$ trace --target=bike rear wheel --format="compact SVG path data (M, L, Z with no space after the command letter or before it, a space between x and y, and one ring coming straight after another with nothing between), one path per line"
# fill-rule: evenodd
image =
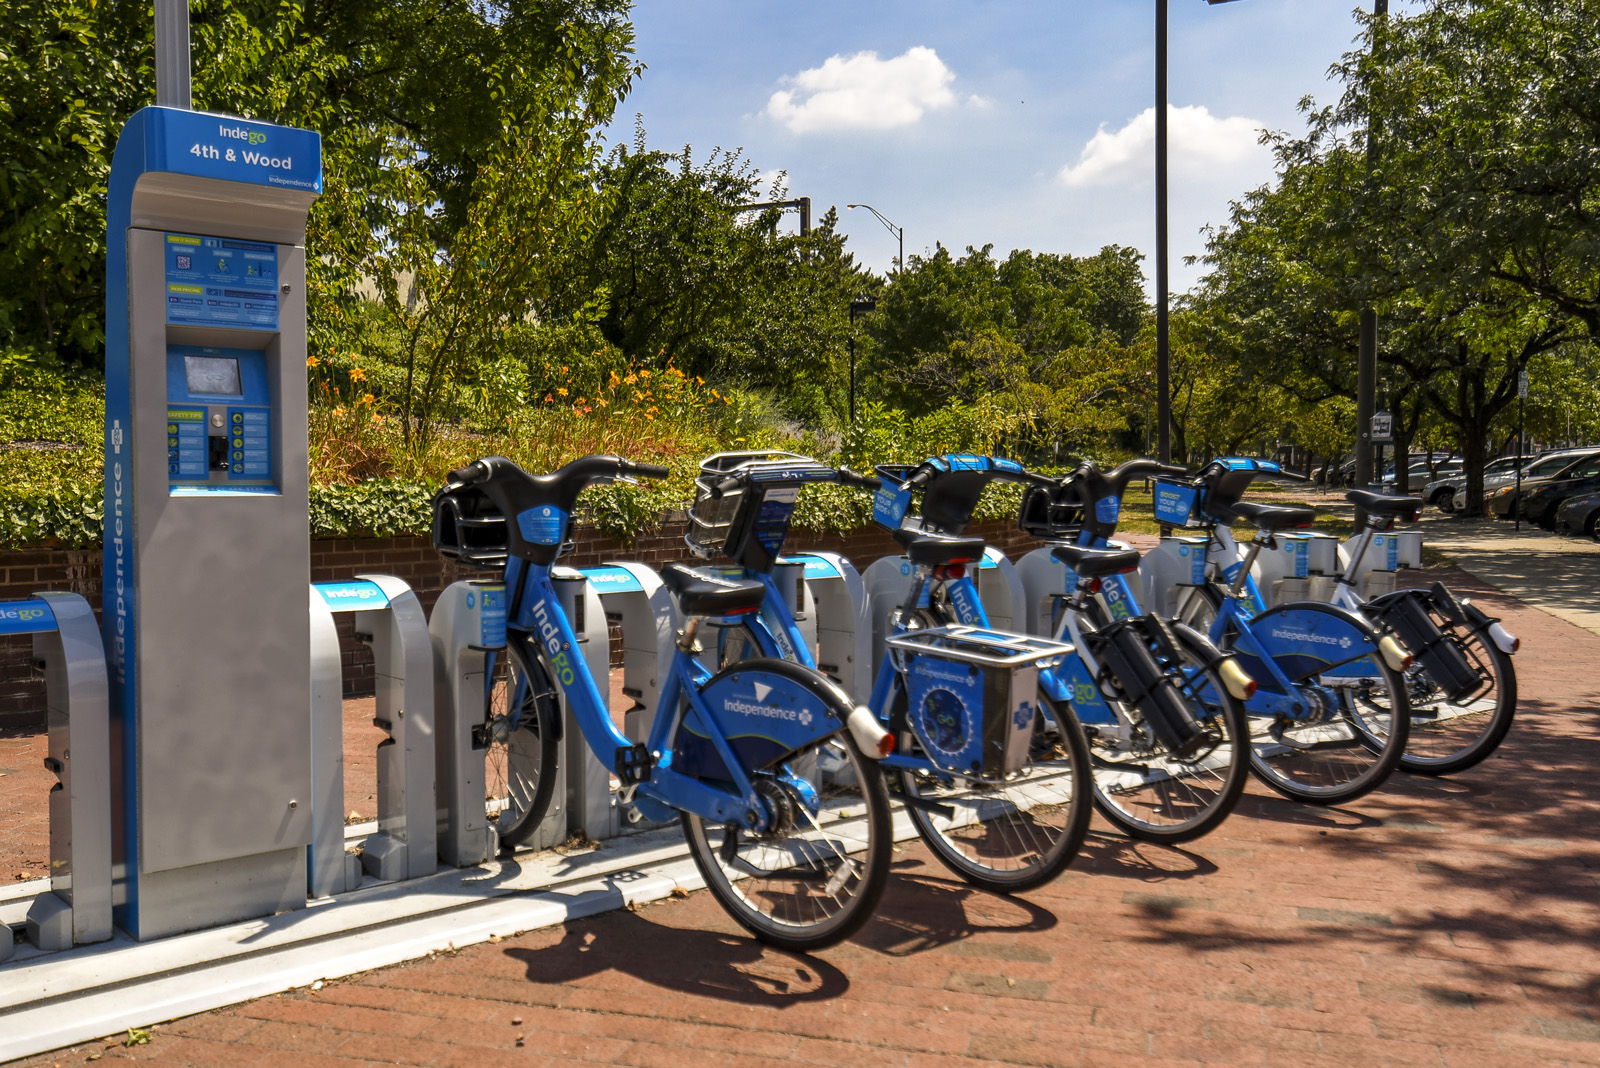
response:
M1134 738L1126 741L1107 732L1088 741L1094 765L1094 801L1101 814L1122 832L1136 839L1172 844L1193 840L1210 832L1232 812L1243 790L1250 766L1249 726L1243 705L1228 692L1215 669L1203 667L1204 656L1181 632L1177 635L1184 663L1170 666L1187 707L1209 735L1203 749L1183 759L1164 748L1137 710L1122 706L1132 725Z
M971 884L999 893L1012 893L1040 885L1067 867L1079 852L1087 832L1091 806L1090 756L1081 729L1069 708L1059 707L1040 693L1028 766L1000 783L982 783L933 769L901 770L900 785L914 829L940 861ZM907 755L921 754L913 730L900 731L900 753Z
M1334 804L1354 800L1379 787L1401 762L1409 732L1409 712L1403 678L1376 653L1359 662L1360 673L1322 674L1300 678L1289 656L1273 657L1293 684L1296 697L1317 713L1301 719L1262 711L1264 687L1245 706L1250 728L1252 772L1267 785L1286 797L1309 803ZM1222 594L1208 585L1187 591L1180 603L1180 619L1203 631L1208 630L1221 607ZM1297 602L1295 610L1341 615L1334 607L1317 602ZM1217 644L1231 649L1235 635L1228 634Z
M778 830L756 834L737 824L714 825L686 811L680 817L690 852L709 890L733 919L763 942L791 950L809 951L835 944L856 931L872 914L887 882L893 832L887 791L878 765L864 756L847 732L839 732L794 755L784 763L818 787L822 810L815 816L788 792L780 776L757 774L758 791L787 813Z
M558 762L555 729L557 709L555 689L536 656L530 656L514 635L510 644L495 657L495 665L489 681L484 719L475 739L484 749L486 806L502 847L509 849L531 840L547 813L554 789Z
M1409 737L1399 767L1415 774L1444 775L1474 766L1494 752L1511 728L1517 702L1517 684L1513 659L1483 633L1463 629L1446 631L1486 681L1487 688L1456 702L1447 699L1420 665L1415 665L1405 673L1411 712Z

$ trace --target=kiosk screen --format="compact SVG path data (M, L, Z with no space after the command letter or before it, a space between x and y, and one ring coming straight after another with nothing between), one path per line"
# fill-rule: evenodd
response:
M238 361L236 357L222 357L187 355L184 357L186 382L189 393L224 396L241 396L243 392Z

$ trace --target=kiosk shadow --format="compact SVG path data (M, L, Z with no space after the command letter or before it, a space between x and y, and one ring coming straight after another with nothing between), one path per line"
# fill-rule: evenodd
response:
M567 926L559 943L544 949L508 948L506 955L526 964L528 981L546 984L566 984L607 971L616 971L648 984L697 996L745 1004L775 1006L836 998L847 990L850 982L840 970L819 959L766 946L750 938L651 923L633 912L619 911Z

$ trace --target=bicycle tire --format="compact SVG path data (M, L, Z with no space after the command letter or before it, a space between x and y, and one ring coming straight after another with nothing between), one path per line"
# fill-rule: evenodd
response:
M530 656L524 646L528 639L513 634L505 650L496 657L495 670L488 684L484 721L481 727L485 765L485 803L503 849L510 850L531 840L546 816L554 791L558 761L555 725L558 712L553 684L537 655ZM519 709L511 709L518 693L522 694Z
M1143 750L1132 750L1121 744L1090 745L1091 754L1101 755L1094 769L1094 807L1122 833L1139 840L1173 844L1194 840L1214 830L1235 808L1250 772L1249 723L1243 704L1227 690L1215 668L1203 668L1180 688L1197 717L1221 737L1196 759L1179 761L1163 755L1153 738ZM1162 779L1134 770L1131 783L1129 770L1110 765L1136 763L1147 766L1160 760ZM1190 665L1204 662L1192 640L1179 631L1177 637ZM1208 788L1200 785L1209 779L1216 784ZM1220 758L1222 775L1215 774Z
M733 919L762 942L790 950L806 952L830 946L850 936L872 915L889 876L893 829L888 793L878 764L864 756L847 730L825 738L783 762L792 769L815 769L823 805L814 820L797 801L792 806L792 826L767 835L755 835L736 824L713 825L686 811L679 818L690 853L708 889ZM738 663L725 670L747 670L756 664L816 674L786 661L768 659ZM783 789L778 777L756 773L768 790Z
M1028 767L998 785L980 783L932 769L901 769L899 783L911 821L921 839L946 867L974 886L1000 893L1015 893L1049 882L1077 857L1087 833L1092 804L1090 759L1087 744L1075 716L1040 692ZM900 753L917 755L918 749L913 730L900 731ZM949 816L930 807L938 804L953 810ZM906 700L902 689L897 700Z
M1517 684L1514 660L1482 632L1452 633L1452 637L1470 660L1487 661L1487 670L1493 682L1493 698L1475 694L1469 706L1460 706L1441 697L1438 703L1449 708L1449 713L1426 715L1426 705L1413 700L1411 707L1410 734L1400 767L1409 773L1436 776L1450 774L1475 766L1493 753L1505 739L1513 723L1517 701ZM1405 672L1410 692L1431 701L1435 688L1419 665ZM1445 753L1427 752L1430 738L1459 738L1457 743L1447 742ZM1481 707L1487 699L1493 707L1482 711Z
M1330 679L1331 685L1297 683L1302 692L1323 702L1325 691L1331 691L1339 706L1320 722L1302 723L1280 716L1261 714L1250 707L1259 697L1244 705L1250 725L1252 773L1270 788L1288 798L1307 803L1327 805L1352 801L1380 787L1401 761L1409 731L1409 707L1402 677L1376 654L1370 658L1375 674L1359 680ZM1179 619L1206 633L1222 604L1222 595L1214 586L1197 587L1180 599ZM1296 602L1295 609L1348 616L1332 606L1318 602ZM1372 701L1372 679L1377 679L1386 695L1382 702ZM1230 649L1227 635L1218 646ZM1363 759L1358 751L1370 754L1371 759ZM1334 754L1349 754L1342 762ZM1277 609L1271 609L1256 618L1263 618ZM1397 706L1406 714L1395 716Z

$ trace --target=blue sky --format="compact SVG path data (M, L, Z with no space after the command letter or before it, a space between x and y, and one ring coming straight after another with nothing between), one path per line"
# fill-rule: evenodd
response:
M881 273L897 252L895 238L863 210L847 211L846 203L866 201L905 229L907 256L930 253L936 240L958 252L969 244L1085 255L1113 242L1141 248L1153 288L1154 214L1153 160L1154 0L806 0L639 0L633 12L639 60L649 65L624 106L614 137L629 138L634 112L642 113L651 147L673 150L690 143L701 160L713 147L740 148L764 172L787 171L790 196L809 195L818 216L836 204L857 261ZM1272 178L1271 155L1254 143L1256 129L1303 129L1296 103L1307 94L1331 103L1338 91L1325 72L1352 44L1357 28L1351 0L1245 0L1212 6L1201 0L1170 0L1171 201L1173 289L1181 293L1200 276L1181 259L1202 249L1201 225L1226 220L1228 200Z

